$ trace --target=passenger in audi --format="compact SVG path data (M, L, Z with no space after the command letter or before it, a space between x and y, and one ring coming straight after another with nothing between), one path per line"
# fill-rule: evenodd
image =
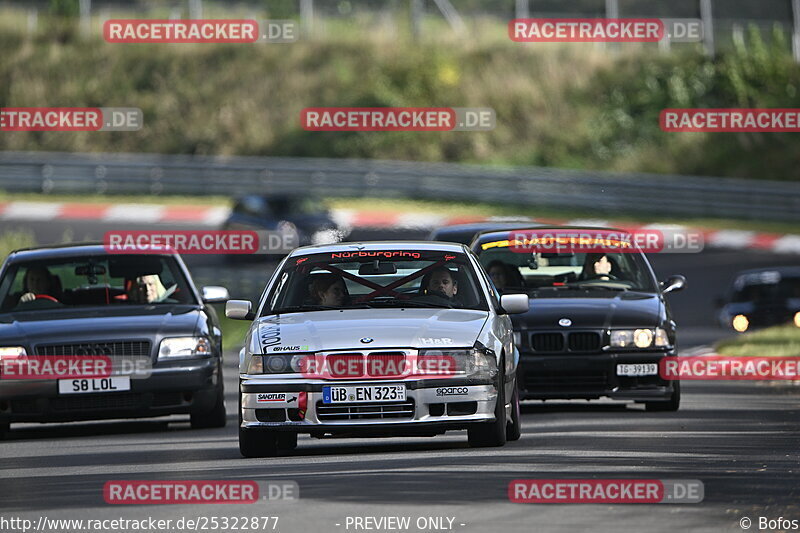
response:
M166 288L157 274L139 276L130 282L128 292L128 301L135 303L153 303L165 301L172 293L177 286L173 286L171 290Z

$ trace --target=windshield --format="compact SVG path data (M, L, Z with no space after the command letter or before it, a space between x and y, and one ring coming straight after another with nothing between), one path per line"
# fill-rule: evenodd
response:
M14 263L9 267L0 281L0 312L30 311L85 306L115 306L151 304L197 303L178 265L173 258L149 255L101 256Z
M541 290L561 290L573 288L583 289L600 288L612 290L633 290L649 292L657 292L657 286L643 255L639 253L562 253L518 252L501 245L490 246L479 252L479 260L498 289L505 293L531 293Z
M268 297L262 315L292 312L386 307L453 308L488 310L487 305L477 276L466 255L455 253L381 250L377 251L339 252L319 254L292 258L286 263Z
M788 299L800 299L800 278L790 277L783 278L776 272L765 272L740 277L734 284L734 288L731 299L733 303L750 302L765 302L782 301Z

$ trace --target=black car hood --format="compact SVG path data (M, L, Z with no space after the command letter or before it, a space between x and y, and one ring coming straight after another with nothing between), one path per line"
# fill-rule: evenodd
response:
M200 309L192 305L158 305L156 306L133 306L120 309L98 308L43 310L1 314L0 319L0 343L5 346L22 345L29 348L33 344L41 344L123 339L154 339L161 336L193 335L199 329Z
M559 321L565 318L571 321L570 328L593 329L659 327L663 310L659 297L655 294L629 291L571 291L565 290L545 295L540 294L529 299L529 312L511 316L515 329L561 329L565 327L560 325Z

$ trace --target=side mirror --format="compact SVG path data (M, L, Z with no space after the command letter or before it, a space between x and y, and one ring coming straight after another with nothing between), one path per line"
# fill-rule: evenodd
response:
M527 294L508 294L506 295L502 295L500 299L500 304L503 311L507 314L518 314L527 312L529 309L529 299Z
M220 286L204 286L202 289L202 298L205 303L220 303L228 301L230 297L228 290L224 287Z
M249 300L227 300L225 308L225 316L232 319L249 320L254 318L251 312L252 305Z
M686 287L686 278L681 275L672 275L665 281L661 283L662 287L662 293L666 294L670 292L673 292L681 290Z

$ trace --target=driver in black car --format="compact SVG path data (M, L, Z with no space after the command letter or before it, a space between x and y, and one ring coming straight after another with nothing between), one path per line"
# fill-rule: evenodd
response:
M582 272L579 279L584 280L589 280L593 279L600 280L616 280L618 273L612 260L605 253L589 253L586 256Z
M57 301L59 295L55 294L55 289L53 282L53 276L46 267L30 267L25 273L23 285L23 293L19 299L18 303L32 302L36 299L48 299L53 301Z

